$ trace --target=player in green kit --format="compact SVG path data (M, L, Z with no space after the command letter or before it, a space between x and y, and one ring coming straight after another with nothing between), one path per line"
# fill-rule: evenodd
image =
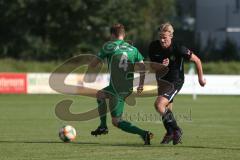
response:
M97 129L90 133L95 136L108 133L108 129L107 127L106 120L107 106L106 99L109 99L109 107L111 114L112 120L112 124L117 127L126 132L140 135L143 140L145 145L150 145L150 139L154 136L151 132L141 129L122 119L123 112L125 99L132 93L133 88L134 70L134 66L137 65L142 71L145 68L142 56L137 49L128 43L124 41L125 34L125 30L123 24L116 24L111 27L110 31L112 40L104 45L97 56L98 58L93 59L91 63L89 64L89 68L93 68L97 67L102 60L107 59L109 71L110 71L110 85L97 92L98 109L101 123ZM140 79L137 91L139 93L143 92L143 87L145 75L144 72L140 72Z

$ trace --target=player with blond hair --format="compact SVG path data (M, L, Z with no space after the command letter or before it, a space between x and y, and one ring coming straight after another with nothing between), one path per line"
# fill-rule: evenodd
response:
M156 70L156 78L158 85L158 96L155 102L155 107L162 117L163 124L167 132L161 142L161 144L169 144L172 140L174 145L181 143L181 138L183 133L181 128L178 125L173 115L172 110L173 99L183 86L184 80L184 61L191 61L195 63L197 70L199 83L202 87L206 85L206 81L203 77L203 73L201 61L193 52L173 39L174 27L168 22L161 25L158 30L159 32L159 40L152 41L149 47L149 57L152 62L160 63L168 67L169 69L168 73L165 76L161 77L161 75L158 71L156 67L152 63L152 68ZM163 81L169 82L173 87L173 89L168 91L163 92L160 87Z

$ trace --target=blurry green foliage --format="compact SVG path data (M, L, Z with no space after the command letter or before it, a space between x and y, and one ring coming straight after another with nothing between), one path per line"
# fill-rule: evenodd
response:
M149 1L143 0L0 0L0 57L3 58L9 57L24 60L38 60L42 61L57 60L64 60L77 54L82 53L96 53L104 42L108 39L109 26L118 22L123 23L126 27L128 34L127 40L128 38L134 41L136 46L146 55L146 48L150 40L154 37L153 32L161 22L167 20L175 14L175 0L153 0Z

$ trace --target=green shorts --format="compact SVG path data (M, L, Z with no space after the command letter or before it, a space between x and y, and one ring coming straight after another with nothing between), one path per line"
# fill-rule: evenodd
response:
M124 108L125 98L131 94L130 90L129 92L125 92L117 93L115 89L110 85L102 89L105 93L107 93L111 95L111 98L109 98L109 108L111 112L112 117L121 117L123 113Z

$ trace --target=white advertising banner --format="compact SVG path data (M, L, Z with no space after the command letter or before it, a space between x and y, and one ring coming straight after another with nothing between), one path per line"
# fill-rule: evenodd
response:
M240 76L236 75L205 75L207 82L206 87L201 87L198 82L198 78L197 75L185 75L185 82L182 89L181 88L180 94L188 94L211 95L240 95ZM50 87L49 82L50 73L28 73L27 76L27 94L55 94L58 93ZM87 83L83 81L83 74L69 74L65 80L65 84L69 85L78 86L82 86L99 90L107 86L109 82L109 74L101 74L97 76L96 80L92 83ZM146 81L147 85L145 87L145 91L152 91L156 92L157 87L154 74L150 75L146 75ZM133 82L138 85L138 78ZM139 75L135 75L135 78L139 77Z
M197 75L185 75L185 82L182 89L181 88L180 94L195 94L214 95L240 95L240 76L238 75L207 75L203 76L205 77L207 82L205 87L201 87L198 82L198 78Z
M56 94L57 92L52 89L49 84L49 79L51 74L49 73L28 73L27 75L27 79L28 83L27 88L28 94ZM68 85L71 85L76 86L80 80L82 75L80 74L71 74L67 76L64 83Z

